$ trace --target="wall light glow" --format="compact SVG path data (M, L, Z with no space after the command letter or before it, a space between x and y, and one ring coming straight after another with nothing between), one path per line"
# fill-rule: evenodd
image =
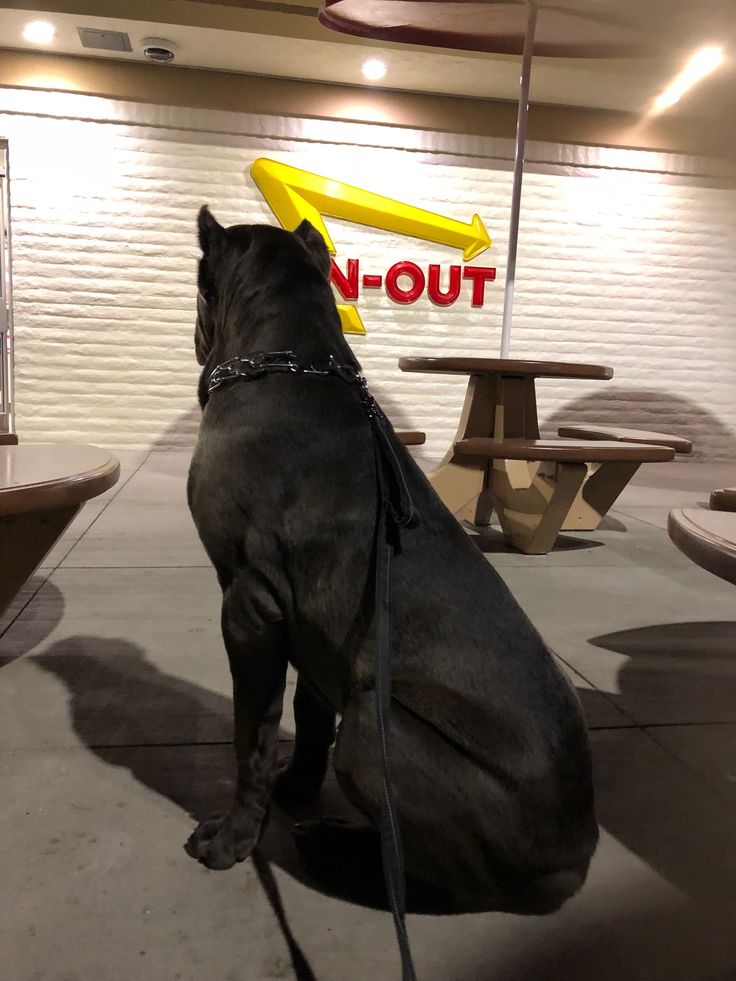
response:
M80 83L63 74L32 74L20 76L19 84L31 88L49 90L49 96L53 92L54 96L61 97L68 92L74 92L81 91L83 87ZM69 112L71 116L72 108L78 112L79 108L78 103L71 103Z
M661 112L678 102L683 94L704 78L717 69L724 62L724 55L721 48L714 46L710 46L701 49L692 56L683 70L655 100L653 108L655 112Z
M377 58L372 58L363 63L362 70L363 76L368 80L373 81L377 81L383 78L386 73L386 64Z
M47 21L38 20L30 22L26 25L23 31L23 38L30 43L46 45L51 43L55 36L56 31L53 25Z

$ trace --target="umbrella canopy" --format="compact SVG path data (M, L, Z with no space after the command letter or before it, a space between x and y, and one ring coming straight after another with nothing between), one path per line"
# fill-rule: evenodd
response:
M325 26L341 32L388 41L500 53L522 54L527 29L528 7L526 0L477 0L471 3L464 0L327 0L318 17ZM563 3L537 4L539 11L533 49L534 55L571 58L598 58L632 56L652 52L652 40L641 31L636 15L642 0L568 0ZM654 0L654 6L662 7L662 0Z

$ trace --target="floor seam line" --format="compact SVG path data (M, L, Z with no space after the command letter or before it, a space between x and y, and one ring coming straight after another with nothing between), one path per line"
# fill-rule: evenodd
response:
M133 470L126 480L116 486L115 492L105 504L99 513L71 547L54 567L51 574L59 569L61 565L68 558L90 530L97 522L115 500L119 494L124 488L137 474L150 457L152 450L150 450L136 469Z
M700 769L678 756L671 748L654 737L654 735L646 729L643 729L644 733L651 742L661 750L687 772L694 777L701 786L707 789L721 800L730 802L731 798L705 778Z
M24 613L28 606L35 598L48 580L44 578L23 606L0 633L0 640L2 639L23 613ZM25 581L27 582L31 581L30 579ZM31 577L32 580L33 574L32 572Z
M633 728L642 726L635 719L622 709L618 705L611 694L597 687L594 682L585 676L582 671L566 660L555 648L550 646L550 649L556 657L566 665L572 671L590 685L592 690L596 692L618 712L623 718L631 721L631 725L626 725L605 727L600 728Z
M26 582L30 581L37 571L49 572L43 578L36 589L17 613L0 633L0 641L25 611L41 590L72 552L82 539L115 499L123 488L148 460L153 451L151 448L138 466L120 486L116 488L115 494L109 499L99 513L85 530L80 537L69 549L56 565L45 569L41 566L37 567Z

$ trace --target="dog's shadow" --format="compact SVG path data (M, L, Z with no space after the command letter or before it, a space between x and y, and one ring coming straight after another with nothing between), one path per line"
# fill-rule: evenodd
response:
M193 825L228 807L234 787L234 756L232 748L232 704L230 698L161 671L145 657L144 650L125 640L80 636L59 641L32 661L61 681L71 694L70 714L73 727L81 741L105 763L126 768L136 780L175 803L193 818ZM310 876L301 864L292 833L295 821L325 816L362 823L366 822L341 795L331 768L319 799L286 812L273 805L268 825L259 847L260 856L278 866L303 883L335 897L363 905L385 908L382 878L372 856L366 858L365 867L376 870L376 877L358 881L347 871L344 877L331 868L329 881ZM291 755L294 735L280 731L279 758L283 766Z

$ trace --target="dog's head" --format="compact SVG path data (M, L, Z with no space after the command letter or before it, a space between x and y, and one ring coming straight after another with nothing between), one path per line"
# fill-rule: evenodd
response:
M198 364L205 365L229 310L235 303L241 309L260 301L261 308L269 305L268 291L272 289L275 295L294 298L294 276L318 278L332 296L327 283L330 271L330 257L324 241L315 228L305 219L293 233L267 225L237 225L223 228L205 205L200 211L198 221L199 242L202 252L198 272L198 297L195 336L195 350Z

